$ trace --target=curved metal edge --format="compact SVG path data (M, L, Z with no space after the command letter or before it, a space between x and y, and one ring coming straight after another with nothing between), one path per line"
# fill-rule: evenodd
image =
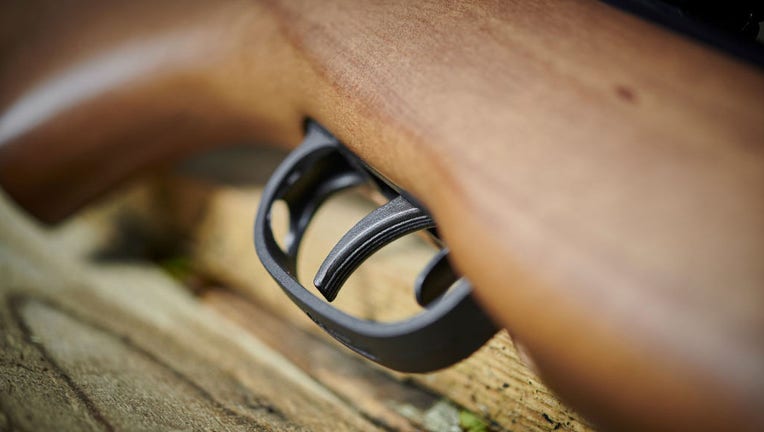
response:
M308 156L324 149L336 149L340 144L319 126L309 125L304 143L286 158L266 185L255 221L254 234L256 252L266 269L293 301L316 323L344 345L365 357L389 368L404 372L429 372L449 366L469 356L496 333L498 329L475 302L471 295L471 285L464 280L431 308L407 320L393 323L378 323L357 319L337 309L315 296L297 281L295 276L289 272L291 260L277 244L270 226L270 207L274 201L280 199L279 190L284 188L285 177Z

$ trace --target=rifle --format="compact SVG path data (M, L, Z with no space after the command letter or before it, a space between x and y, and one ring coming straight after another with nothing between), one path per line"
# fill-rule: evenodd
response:
M83 2L77 6L3 4L0 139L0 184L25 208L45 221L58 221L120 181L190 151L247 139L292 148L302 139L305 118L315 118L367 164L421 201L437 222L456 269L472 282L478 302L528 348L546 382L573 406L603 427L645 429L759 429L764 423L764 313L764 200L764 76L756 67L595 1L546 2L384 3L272 1L232 2Z

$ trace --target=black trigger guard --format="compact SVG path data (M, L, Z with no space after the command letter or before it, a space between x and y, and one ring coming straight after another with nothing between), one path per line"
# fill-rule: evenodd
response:
M449 366L467 357L493 336L498 329L475 302L471 295L472 287L463 277L441 299L411 318L393 323L381 323L359 319L342 312L311 293L296 278L296 262L300 241L312 217L325 199L337 191L366 182L379 184L383 181L366 169L364 164L318 124L309 121L304 142L286 158L266 184L255 221L254 234L256 252L266 269L292 300L315 322L336 339L357 353L384 366L403 372L429 372ZM284 251L276 242L271 226L271 207L276 200L283 200L290 209L290 229ZM389 197L391 190L382 191Z

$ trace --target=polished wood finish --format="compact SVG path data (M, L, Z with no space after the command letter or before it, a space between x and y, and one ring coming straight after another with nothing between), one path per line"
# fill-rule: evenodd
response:
M572 404L603 426L640 428L757 429L764 425L764 240L764 75L759 71L597 2L390 2L369 5L351 1L316 2L283 0L258 2L88 4L78 8L5 6L4 55L0 81L0 181L28 209L48 219L60 218L122 178L186 150L249 138L287 145L298 143L303 119L309 115L324 124L376 168L423 200L438 220L458 266L476 285L478 296L499 321L527 345L547 382Z

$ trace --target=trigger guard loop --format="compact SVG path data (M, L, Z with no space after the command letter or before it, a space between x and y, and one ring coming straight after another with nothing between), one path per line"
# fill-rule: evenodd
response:
M265 186L255 221L254 238L256 252L267 270L290 298L317 324L344 345L361 355L384 366L403 372L429 372L449 366L469 356L495 334L498 330L473 299L471 284L463 278L439 301L411 318L397 322L381 323L359 319L339 310L308 291L298 280L296 274L296 260L302 235L314 213L327 197L337 191L372 179L361 162L318 124L309 122L304 142L281 163ZM286 252L278 245L272 231L270 209L276 200L284 200L290 208L290 229L291 241ZM318 177L322 170L329 174L329 180L323 179L316 185L311 178L295 179L294 172L301 176L317 164L317 173L309 174ZM324 167L320 166L327 158L336 158ZM341 155L345 163L339 162L335 155Z

